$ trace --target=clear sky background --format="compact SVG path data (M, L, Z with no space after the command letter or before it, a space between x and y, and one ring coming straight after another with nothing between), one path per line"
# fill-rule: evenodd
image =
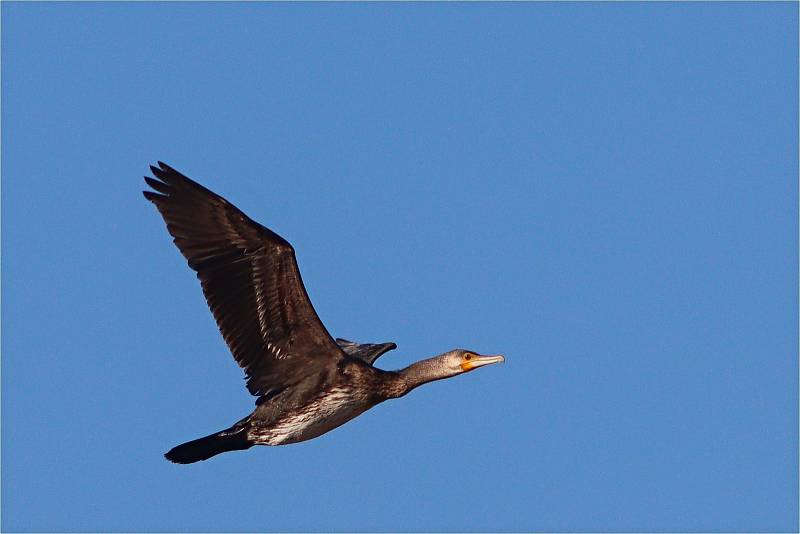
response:
M2 530L167 531L476 531L790 531L798 528L797 191L797 3L414 4L83 4L2 2ZM166 161L224 196L293 243L312 302L332 334L362 341L396 341L400 348L378 361L382 368L396 368L455 347L506 355L508 363L423 387L401 400L386 403L319 439L285 447L260 447L188 466L170 465L161 455L174 445L226 427L251 411L253 402L203 300L197 281L173 245L156 210L140 194L148 163Z

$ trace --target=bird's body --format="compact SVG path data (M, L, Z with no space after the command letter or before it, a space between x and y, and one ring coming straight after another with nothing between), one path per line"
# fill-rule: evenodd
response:
M238 363L246 370L248 390L257 398L254 412L226 430L176 446L165 455L169 460L179 463L193 463L226 451L247 449L254 445L284 445L315 438L343 424L383 401L402 396L421 384L462 373L487 364L502 361L502 356L482 356L460 348L420 362L398 371L384 371L373 366L374 361L385 352L397 348L394 343L360 344L330 336L317 316L305 291L291 245L277 234L253 221L226 200L160 162L158 167L150 168L159 181L146 177L146 182L157 192L145 191L144 196L158 207L176 244L197 274L209 305L226 342Z

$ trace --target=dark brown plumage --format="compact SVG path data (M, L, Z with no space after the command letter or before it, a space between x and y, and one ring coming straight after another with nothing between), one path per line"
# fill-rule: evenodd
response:
M160 161L158 167L151 167L152 173L162 181L146 178L147 183L159 193L144 191L146 198L154 203L161 213L177 246L199 278L203 291L220 330L235 359L246 372L248 390L254 395L267 395L275 388L281 388L299 378L297 370L302 370L303 375L324 366L326 359L341 357L342 351L326 331L311 304L301 278L292 246L278 235L252 220L226 200L181 174Z

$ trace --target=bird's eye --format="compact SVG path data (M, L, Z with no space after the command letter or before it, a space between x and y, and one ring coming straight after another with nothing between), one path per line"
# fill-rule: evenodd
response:
M464 357L465 360L471 360L472 356L471 354L466 354Z

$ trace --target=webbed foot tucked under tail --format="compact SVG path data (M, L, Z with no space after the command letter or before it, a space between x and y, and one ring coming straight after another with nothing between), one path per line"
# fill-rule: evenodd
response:
M232 430L228 429L223 431L176 446L165 454L165 458L174 463L187 464L205 460L224 452L248 449L254 445L247 437L247 429Z

